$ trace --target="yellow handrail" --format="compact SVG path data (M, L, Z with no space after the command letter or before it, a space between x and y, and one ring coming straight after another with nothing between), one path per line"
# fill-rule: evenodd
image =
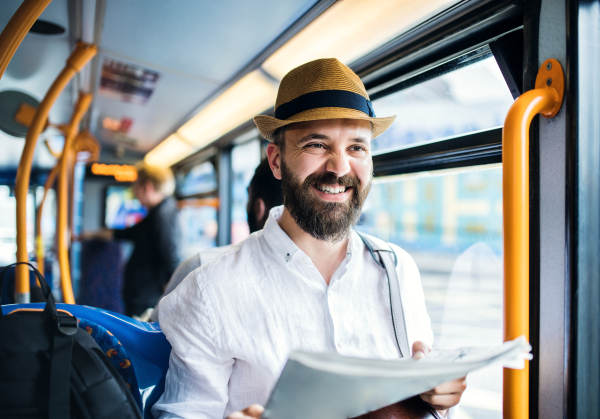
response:
M535 89L524 93L514 103L508 112L503 129L503 211L504 253L504 340L511 340L523 335L529 340L529 128L532 120L539 113L548 118L554 117L560 111L564 94L564 77L561 65L555 59L548 59L541 67L537 75ZM504 395L503 406L505 418L524 419L529 417L529 366L527 361L524 370L504 369Z
M26 245L26 199L29 185L30 173L34 152L38 137L45 126L50 109L57 98L75 74L81 70L97 52L97 48L92 44L78 43L76 48L67 60L66 65L52 85L37 109L33 120L26 137L25 143L16 176L15 187L17 226L17 262L29 262ZM15 296L16 302L21 303L29 302L29 274L27 265L17 265L16 270L16 288Z
M51 1L52 0L25 0L17 10L0 35L0 78L1 78L13 56L26 35L34 23Z
M35 243L36 243L36 253L38 266L38 270L44 274L44 261L45 255L42 231L42 223L41 223L43 211L44 204L49 190L54 183L58 170L59 165L58 162L50 172L44 186L44 193L42 198L38 206L36 213L36 233L37 235Z
M45 253L42 230L42 220L44 205L49 189L51 189L56 179L60 164L60 160L49 173L48 177L44 186L44 192L36 212L36 253L38 266L38 270L43 273L45 265ZM82 152L86 152L90 155L84 160L88 162L99 160L101 146L92 134L87 130L78 133L72 143L73 153L76 161L78 154ZM73 177L74 164L69 169L71 180ZM60 159L62 153L57 153L56 157ZM68 130L69 125L65 125L65 130Z
M75 304L74 296L72 286L68 253L68 236L69 232L68 223L69 201L69 192L70 164L73 157L73 142L79 131L79 127L81 120L87 111L92 101L92 95L81 91L73 113L66 136L62 154L59 162L57 195L58 193L57 208L57 253L61 275L61 285L64 302L68 304Z

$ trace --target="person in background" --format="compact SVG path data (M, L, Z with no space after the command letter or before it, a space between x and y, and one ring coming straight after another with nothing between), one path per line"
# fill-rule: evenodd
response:
M99 233L93 233L91 237L101 237L106 239L127 240L133 242L134 248L125 268L124 276L123 297L125 305L125 313L129 316L139 316L149 308L154 307L162 294L165 286L180 262L180 256L181 230L177 205L172 195L175 187L174 179L170 170L141 164L137 169L138 177L132 186L133 193L140 202L148 211L147 216L134 226L120 230L105 230Z
M274 207L279 206L283 204L283 195L281 181L273 176L268 160L264 159L257 168L251 181L248 187L248 195L247 214L250 233L253 233L262 229L268 218L270 210ZM204 250L188 258L179 265L171 277L160 300L174 290L183 280L187 275L202 265L209 262L230 248L232 245L228 245ZM151 321L159 321L158 312L158 302L150 318Z

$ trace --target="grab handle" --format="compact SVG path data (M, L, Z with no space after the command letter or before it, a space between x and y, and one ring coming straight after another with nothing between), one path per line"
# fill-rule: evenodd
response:
M523 335L529 340L529 130L531 122L538 113L547 118L553 118L560 110L564 95L564 77L562 68L558 61L550 59L544 62L538 72L534 89L524 93L516 100L508 111L503 130L503 223L504 245L504 335L505 342ZM519 419L529 418L529 365L527 360L525 370L505 369L503 386L504 394L503 406L504 418Z
M75 74L81 70L95 55L97 51L96 46L79 42L69 57L64 68L55 80L37 109L33 120L28 130L15 181L15 189L17 224L17 262L29 262L26 237L27 233L26 228L27 223L26 216L26 200L29 187L30 174L35 147L39 136L46 125L47 118L50 110L55 101ZM29 303L29 273L26 265L21 264L16 267L16 283L15 298L17 303ZM57 234L62 234L57 229Z
M0 79L16 51L34 23L51 1L52 0L25 0L17 10L0 35Z
M66 132L65 141L60 159L58 163L57 182L57 225L56 229L57 245L57 252L60 270L61 285L62 289L64 302L68 304L75 304L75 300L73 290L70 271L68 238L70 234L68 224L69 182L69 175L72 171L69 167L74 164L75 154L73 150L73 142L79 131L79 126L83 117L87 112L92 100L92 95L84 92L80 92L78 100L76 104Z

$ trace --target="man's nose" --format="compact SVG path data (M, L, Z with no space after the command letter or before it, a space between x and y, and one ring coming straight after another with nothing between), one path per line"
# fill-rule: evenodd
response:
M342 152L336 152L330 154L326 164L326 171L334 173L339 177L343 176L350 172L350 166L349 157L346 153Z

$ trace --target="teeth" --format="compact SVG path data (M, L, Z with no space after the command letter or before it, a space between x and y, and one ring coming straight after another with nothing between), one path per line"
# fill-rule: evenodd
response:
M332 194L337 194L345 192L347 188L345 186L335 185L332 186L328 185L323 185L317 184L316 187L320 190L327 193Z

